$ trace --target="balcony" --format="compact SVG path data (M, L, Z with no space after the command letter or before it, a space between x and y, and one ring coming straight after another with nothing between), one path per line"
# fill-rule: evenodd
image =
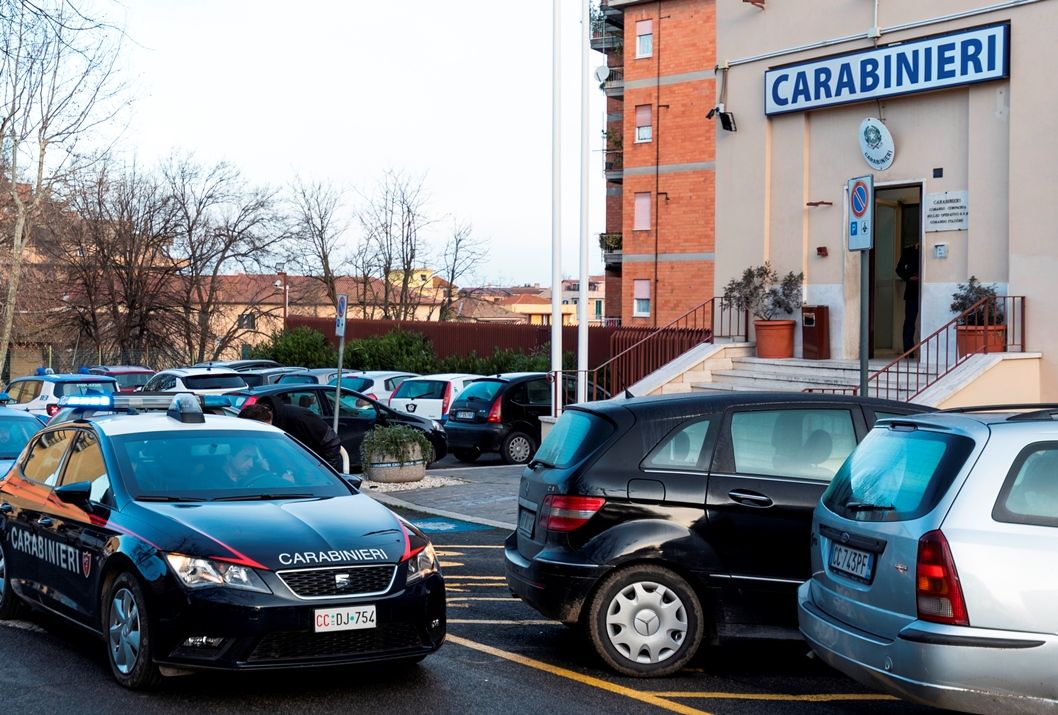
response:
M623 67L609 67L609 74L606 80L601 83L600 88L605 92L608 97L623 97L624 93L624 76Z
M594 50L606 53L616 50L619 55L623 50L623 12L612 10L605 6L601 7L592 6L590 17L590 46Z
M604 171L607 181L618 183L623 183L623 151L619 149L611 149L603 152L604 156Z
M607 268L614 266L619 267L622 262L622 233L601 233L599 236L599 244L602 251L602 255L603 261Z

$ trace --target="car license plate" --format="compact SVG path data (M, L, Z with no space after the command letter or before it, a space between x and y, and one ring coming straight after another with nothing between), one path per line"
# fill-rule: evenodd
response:
M519 511L519 519L518 528L519 532L532 539L535 523L535 513L526 509L522 508Z
M468 420L473 419L474 415L474 411L465 411L461 410L457 411L455 415L457 419L464 419Z
M832 569L854 577L860 580L870 582L873 570L874 554L835 543L831 545L829 564Z
M372 605L357 606L316 609L314 615L314 628L316 633L359 629L370 629L376 627L376 607Z

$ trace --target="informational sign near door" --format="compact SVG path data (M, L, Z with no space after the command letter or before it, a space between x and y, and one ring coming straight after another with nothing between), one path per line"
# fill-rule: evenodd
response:
M874 197L873 176L868 176L853 178L848 181L848 250L853 251L869 251L873 246L873 229Z
M952 192L928 193L924 195L924 231L929 232L968 230L968 191L956 191Z

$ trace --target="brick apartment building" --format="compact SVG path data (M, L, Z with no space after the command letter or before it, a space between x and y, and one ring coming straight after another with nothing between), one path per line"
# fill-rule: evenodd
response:
M716 63L715 0L602 0L593 22L591 46L606 54L610 74L602 83L607 96L607 129L604 171L607 179L606 232L600 236L606 275L605 318L619 318L624 325L662 326L714 296L715 123L705 118L716 102L714 68Z

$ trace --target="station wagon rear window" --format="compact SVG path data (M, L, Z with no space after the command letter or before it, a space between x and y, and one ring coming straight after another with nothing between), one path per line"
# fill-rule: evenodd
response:
M414 380L402 382L394 393L392 398L401 399L443 399L447 385L445 381L427 380Z
M66 395L109 394L117 392L115 382L99 382L79 381L77 382L56 382L54 385L54 393L57 398Z
M839 516L855 521L902 521L915 519L925 515L937 505L973 450L974 441L967 437L899 426L893 427L884 426L873 429L843 465L822 497L824 506Z
M567 410L560 417L542 443L534 459L552 467L561 468L569 467L599 448L614 431L613 425L607 420L595 414L573 410Z
M206 389L229 389L244 388L248 386L241 375L194 375L183 378L184 385L189 389L193 390Z
M472 401L479 401L490 403L503 386L507 384L506 382L497 380L479 380L471 383L459 396L459 400Z
M358 392L364 392L373 387L374 383L372 379L360 377L343 377L341 380L341 387ZM337 378L331 383L336 384Z

